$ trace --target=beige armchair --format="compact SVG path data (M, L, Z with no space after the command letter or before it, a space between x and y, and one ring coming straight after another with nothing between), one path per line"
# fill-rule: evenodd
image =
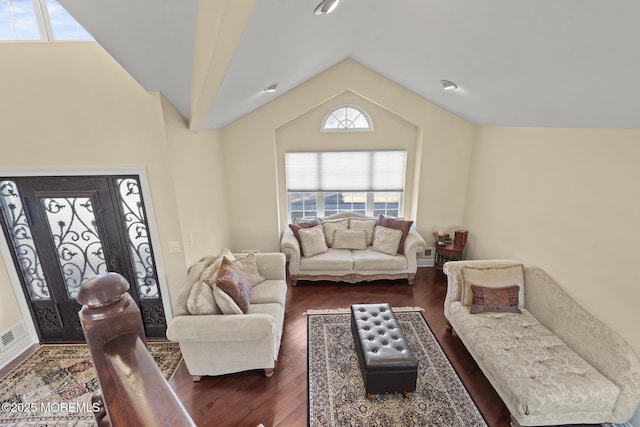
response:
M196 382L203 376L211 376L256 369L264 369L267 378L273 375L279 352L282 335L287 291L284 253L256 253L255 257L259 272L266 279L251 288L251 300L247 314L222 314L219 307L214 307L214 314L190 314L187 303L191 289L198 280L205 269L215 262L217 257L207 257L190 267L187 281L177 296L174 306L174 317L167 330L167 339L178 342L188 370Z

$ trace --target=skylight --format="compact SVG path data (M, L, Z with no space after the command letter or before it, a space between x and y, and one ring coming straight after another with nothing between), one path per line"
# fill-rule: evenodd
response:
M0 0L0 41L57 41L80 40L93 40L92 36L55 0Z

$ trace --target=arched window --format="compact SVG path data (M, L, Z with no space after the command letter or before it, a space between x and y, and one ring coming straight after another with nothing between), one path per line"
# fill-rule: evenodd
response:
M343 105L336 108L328 114L323 121L321 129L323 131L372 131L373 129L372 123L370 117L365 111L358 107L350 105Z

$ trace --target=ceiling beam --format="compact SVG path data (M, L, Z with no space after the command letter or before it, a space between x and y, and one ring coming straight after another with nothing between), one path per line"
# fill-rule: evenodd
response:
M256 0L199 0L196 27L189 116L189 129L199 131L202 127L242 36L255 8Z

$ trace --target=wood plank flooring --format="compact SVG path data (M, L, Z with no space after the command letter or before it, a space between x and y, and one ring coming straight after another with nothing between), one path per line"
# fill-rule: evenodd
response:
M254 427L262 423L265 427L280 426L305 426L307 422L307 328L305 312L310 309L345 308L354 303L370 303L387 302L394 306L418 306L424 308L424 315L433 332L490 427L505 427L510 425L508 412L505 406L456 335L448 332L443 314L443 304L446 291L446 276L432 268L419 268L415 283L411 286L404 281L382 281L352 285L323 282L301 282L295 287L289 286L285 324L280 355L274 376L269 379L264 376L262 370L233 374L217 377L203 377L201 382L194 383L183 362L179 367L170 384L198 426L235 427ZM36 350L39 345L35 345L0 370L0 379Z

